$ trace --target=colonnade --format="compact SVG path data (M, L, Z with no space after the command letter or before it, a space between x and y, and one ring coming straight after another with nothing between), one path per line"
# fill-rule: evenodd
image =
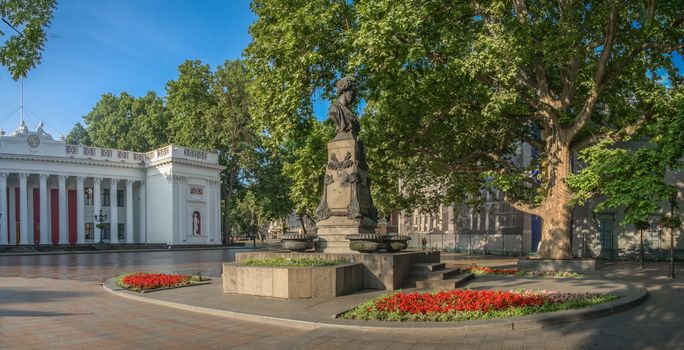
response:
M110 223L110 234L109 243L134 243L135 225L143 226L145 222L134 222L134 185L136 181L140 182L139 189L139 197L143 204L145 199L144 182L133 179L128 179L78 176L62 174L32 173L23 172L19 173L0 172L0 245L54 245L84 244L102 242L101 229L96 228L97 221L94 216L98 214L101 208L108 218L105 222ZM117 192L120 186L125 186L124 199L125 217L123 222L119 222L120 218L118 211L119 206ZM102 208L102 196L103 183L109 186L109 211ZM92 182L92 201L86 202L85 181ZM69 196L68 181L75 177L75 195ZM118 227L119 223L124 223L124 239L120 241L118 237ZM86 223L93 231L92 239L86 237ZM92 206L94 215L86 217L85 213L88 206ZM57 199L54 198L54 179L57 183ZM75 231L75 241L69 239L69 233ZM59 237L53 240L53 234ZM9 181L14 186L8 187ZM144 215L139 215L142 221ZM36 198L40 203L35 203ZM34 195L37 189L38 195Z

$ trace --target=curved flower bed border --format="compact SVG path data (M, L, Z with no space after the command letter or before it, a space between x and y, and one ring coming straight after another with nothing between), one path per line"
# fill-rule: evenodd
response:
M527 277L537 277L560 278L580 278L584 275L575 272L567 271L525 271L514 269L498 269L473 265L463 268L463 270L471 273L476 276L497 275Z
M136 272L132 273L125 273L118 276L115 282L117 286L125 289L142 293L160 290L187 286L194 285L207 284L208 279L197 276L178 274L148 273L142 272Z
M360 305L340 315L341 318L363 320L398 321L424 321L447 322L521 316L547 312L582 308L618 299L610 294L577 294L552 291L531 291L527 290L509 291L479 290L453 290L428 293L407 293L399 292L387 294L367 301Z

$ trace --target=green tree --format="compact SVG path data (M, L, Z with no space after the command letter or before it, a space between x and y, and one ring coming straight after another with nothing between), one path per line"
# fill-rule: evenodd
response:
M168 124L170 113L165 106L162 98L150 91L144 97L136 98L125 92L117 96L110 93L104 94L94 107L84 118L89 140L94 146L111 148L124 149L143 152L160 147L169 143ZM70 134L81 132L77 124Z
M92 144L89 137L87 129L79 122L77 122L66 137L66 144L73 144L89 146Z
M307 133L301 145L291 144L287 148L290 152L282 157L286 159L283 170L289 181L289 197L293 204L295 211L304 228L304 216L313 222L316 222L315 210L319 204L322 194L323 178L327 161L327 144L334 134L334 127L329 123L323 123L313 120L311 126L311 131Z
M580 152L580 160L586 163L582 170L568 179L568 183L575 192L574 203L584 204L593 200L596 211L611 209L624 209L623 224L632 224L643 234L643 230L649 227L648 219L661 209L661 205L670 199L678 190L675 182L667 172L675 171L682 166L681 160L684 156L684 89L681 87L669 90L663 88L659 97L651 110L653 122L645 126L637 143L617 143L609 138L594 146L586 148ZM641 262L643 268L643 237L641 238Z
M401 199L393 203L428 207L479 196L479 189L498 189L504 193L504 199L515 208L542 217L543 225L539 255L546 258L571 258L569 227L575 192L566 183L572 172L572 152L608 139L618 142L637 135L659 116L651 112L658 101L672 92L663 87L662 75L666 74L671 89L682 84L682 75L673 64L673 55L684 46L684 24L680 1L616 1L594 2L518 1L469 2L396 0L312 1L257 0L251 5L258 18L249 30L254 40L245 51L255 78L253 86L254 117L277 144L299 132L311 117L311 98L317 94L328 97L335 79L353 72L361 86L361 96L369 102L367 128L382 135L369 135L369 148L381 156L369 152L370 169L382 169L384 177L402 180ZM515 156L523 141L536 149L537 158L527 164Z
M251 205L258 207L257 213L262 220L286 214L290 209L289 201L282 194L287 182L279 180L282 166L277 159L272 159L269 152L261 146L261 138L252 125L252 118L248 108L250 101L246 86L251 78L240 60L227 61L214 71L207 65L196 60L183 62L179 67L179 77L167 84L168 106L172 114L169 128L174 130L173 142L189 146L218 152L220 163L226 167L222 174L222 196L224 200L224 226L229 236L234 225L233 198L239 195L241 202L249 192Z
M0 0L0 17L3 22L0 26L0 38L10 33L8 38L4 39L0 48L0 64L7 68L13 79L18 79L26 76L29 70L37 66L40 62L46 38L46 31L52 19L52 13L56 5L56 0ZM7 28L2 28L3 24Z

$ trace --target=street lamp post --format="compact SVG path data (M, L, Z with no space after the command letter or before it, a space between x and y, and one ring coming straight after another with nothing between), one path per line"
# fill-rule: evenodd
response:
M104 226L104 222L106 222L108 215L103 213L103 209L100 209L98 215L94 215L94 218L97 223L99 223L95 226L100 230L100 242L102 245L103 241L102 229Z

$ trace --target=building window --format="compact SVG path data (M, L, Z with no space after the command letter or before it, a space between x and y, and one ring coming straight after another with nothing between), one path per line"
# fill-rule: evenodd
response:
M109 206L110 204L110 190L105 188L106 189L102 189L102 196L101 205L104 206Z
M124 194L124 190L117 190L117 206L120 207L124 207L124 199L125 201Z
M101 239L110 239L111 237L110 223L102 223L101 235Z
M85 223L85 238L88 239L94 239L94 223Z
M93 188L89 187L86 187L84 191L84 204L87 205L93 205Z
M118 233L117 235L119 240L123 240L125 237L124 229L125 229L124 223L118 223L118 230L117 228Z

